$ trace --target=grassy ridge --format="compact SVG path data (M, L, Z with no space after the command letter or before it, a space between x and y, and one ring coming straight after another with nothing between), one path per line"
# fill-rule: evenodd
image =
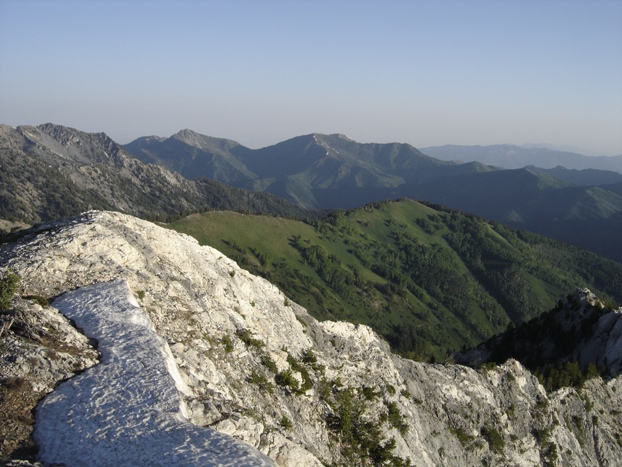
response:
M405 200L372 204L355 210L334 212L322 220L308 223L272 217L243 215L231 212L213 212L190 216L173 223L170 227L193 236L201 243L215 247L251 271L267 278L319 319L337 319L370 325L386 338L401 353L414 358L442 358L447 350L474 345L503 330L511 323L521 323L553 307L557 300L581 285L616 298L622 289L622 265L583 251L531 234L511 230L501 225L441 208Z

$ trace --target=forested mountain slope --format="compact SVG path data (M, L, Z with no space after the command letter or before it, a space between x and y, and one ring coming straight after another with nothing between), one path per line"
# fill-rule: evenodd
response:
M445 205L464 212L471 213L501 222L512 227L528 230L580 246L622 263L622 247L619 241L622 235L622 195L616 191L619 184L599 186L578 186L547 174L528 169L511 170L472 174L450 177L430 183L415 185L405 185L397 190L401 195Z
M390 341L397 350L411 356L443 358L446 351L474 345L506 328L510 323L519 324L551 308L557 300L579 287L591 287L622 302L622 265L582 250L523 231L514 231L499 224L438 207L405 200L372 204L355 210L334 212L325 219L310 224L282 219L217 212L191 216L171 224L172 228L195 236L200 242L217 248L253 272L268 278L317 318L340 319L368 324Z
M527 169L505 170L482 164L485 158L462 159L478 162L457 163L433 158L407 144L361 144L342 135L311 134L297 137L257 150L248 149L232 141L214 138L184 130L167 139L154 137L138 139L125 147L139 158L160 163L189 177L202 175L239 186L272 193L304 207L319 208L353 208L372 202L405 197L441 204L575 244L622 262L622 250L617 240L622 234L622 198L611 184L619 181L622 176L613 165L609 170ZM571 166L589 167L589 162L597 163L601 159L550 151L541 154L538 150L500 146L481 149L482 154L506 154L508 166L514 167L521 161L538 165L539 160L544 167L553 167L567 161ZM457 151L466 156L475 155L477 151ZM604 158L611 162L616 158Z
M454 361L476 367L486 364L502 363L511 358L519 361L537 375L547 390L555 390L565 386L581 386L586 378L601 375L607 378L622 374L622 309L616 309L611 302L607 303L599 300L597 296L587 289L578 289L575 293L569 294L565 300L560 299L554 308L527 322L512 328L486 341L474 348L454 355Z

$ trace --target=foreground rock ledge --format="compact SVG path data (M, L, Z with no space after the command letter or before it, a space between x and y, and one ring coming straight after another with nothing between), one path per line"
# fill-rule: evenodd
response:
M386 343L367 327L338 322L317 322L270 283L243 270L215 249L199 246L194 239L120 213L91 212L77 218L45 227L0 250L0 266L13 268L22 278L22 295L41 295L49 298L93 284L124 280L153 325L154 332L168 344L179 373L179 381L174 380L189 421L198 426L207 426L249 444L283 466L335 464L348 465L347 439L333 422L339 411L325 399L351 388L362 413L362 420L377 424L382 443L395 439L393 455L419 466L460 465L500 465L533 466L549 463L568 466L617 465L622 457L622 378L605 381L599 378L588 381L582 390L567 388L547 394L536 378L515 360L481 372L459 365L428 365L392 356ZM297 392L287 385L279 386L272 370L291 373L290 385L295 379L301 387L307 377L312 387ZM299 366L309 349L315 354L315 364L305 364L306 377ZM92 389L105 397L111 381L106 378ZM169 400L165 412L178 414L179 406ZM90 429L104 430L99 420Z

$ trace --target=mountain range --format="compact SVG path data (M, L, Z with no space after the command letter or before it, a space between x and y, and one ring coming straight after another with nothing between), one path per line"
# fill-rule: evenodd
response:
M124 147L143 161L158 163L191 178L202 175L241 187L269 192L305 207L322 209L357 207L369 202L404 197L432 202L482 216L581 246L618 261L622 261L622 251L618 239L622 234L622 158L595 158L545 149L529 149L507 146L475 148L451 147L472 162L460 163L435 159L407 144L360 144L342 135L312 134L295 138L258 150L251 150L234 142L199 135L189 130L184 130L166 139L153 137L139 139ZM512 167L522 162L541 165L509 170L482 164L488 153L495 155L506 154L506 159L501 157L491 158L495 165L506 163ZM558 162L568 163L569 168L557 166ZM602 166L609 170L592 168Z
M622 155L614 156L588 156L574 152L562 151L541 147L528 147L512 145L467 146L458 145L445 145L421 148L422 152L436 158L447 161L477 161L481 163L510 169L514 169L532 165L545 169L552 169L560 166L569 169L579 170L594 169L622 173Z
M340 195L347 189L356 190L361 188L384 189L388 192L397 186L421 184L452 176L527 167L535 173L545 173L579 186L599 186L622 182L622 160L618 165L616 157L597 158L549 150L526 149L510 146L464 147L442 147L457 150L462 149L469 162L457 162L425 153L407 144L366 144L358 143L340 134L313 134L296 137L262 149L252 150L233 141L205 136L186 129L168 138L152 137L140 138L124 146L131 153L146 162L162 165L189 178L204 176L242 187L269 191L312 208L341 208L352 207L341 195L333 199L321 194L322 190L335 190ZM492 162L483 162L490 151L496 156L495 148L504 149L508 152L523 151L530 155L515 159L489 158ZM354 197L355 206L364 205ZM440 148L428 148L432 152ZM564 167L556 162L567 163ZM306 189L298 188L302 184Z
M276 465L615 465L622 454L621 310L585 289L559 296L585 284L620 299L621 264L567 245L436 204L384 198L427 193L516 222L548 224L553 212L566 227L573 221L592 236L609 228L613 253L619 234L615 223L622 186L611 173L589 171L590 180L579 184L572 169L501 169L476 162L461 164L435 159L406 144L359 144L342 135L305 135L259 150L183 130L173 142L188 165L196 164L191 179L161 165L143 162L106 136L50 124L0 129L0 218L29 223L47 221L2 239L0 254L0 460L29 466L36 460L52 465L97 464ZM413 361L391 353L392 348L411 358L461 344L466 347L440 364ZM58 218L90 208L104 208L168 222L162 226L118 212L91 211L62 221ZM169 139L149 137L140 144L151 145L151 162L166 163L158 149ZM350 210L310 211L305 207L356 203L374 201ZM199 176L201 164L223 177L230 177L238 187ZM172 229L211 239L218 251ZM505 328L505 332L470 350L465 348ZM539 314L556 297L561 299L548 313ZM296 302L305 303L320 322ZM270 280L252 275L241 264ZM455 365L452 358L472 366Z
M140 138L123 147L144 162L160 164L189 178L203 176L247 189L266 191L311 209L325 209L355 207L365 203L391 197L393 189L404 184L419 183L445 176L489 169L480 164L460 164L442 161L429 157L408 144L360 144L340 134L327 135L315 134L300 136L262 149L252 150L232 141L208 137L188 130L183 130L169 138L163 139L154 137Z
M123 147L102 133L90 134L57 125L47 124L41 126L0 127L0 158L2 164L0 196L0 218L31 222L53 219L79 213L89 208L114 209L152 219L167 219L183 213L213 209L228 209L301 218L318 217L312 210L358 207L371 202L406 197L441 204L565 241L622 262L622 251L618 239L622 233L622 174L611 170L529 167L517 169L503 169L475 161L460 163L436 159L407 144L361 144L339 134L313 134L296 137L262 149L250 149L234 141L206 136L185 129L168 138L153 136L140 138ZM584 156L586 160L601 160Z

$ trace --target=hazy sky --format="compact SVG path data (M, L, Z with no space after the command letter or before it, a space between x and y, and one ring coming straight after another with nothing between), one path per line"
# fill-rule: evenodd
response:
M622 154L622 0L505 0L333 1L299 0L198 1L134 0L0 0L0 123L13 125L51 122L107 134L122 144L144 135L168 136L186 127L211 136L230 138L255 149L306 133L343 133L360 142L406 142L418 147L446 144L548 143L573 146L604 154Z

